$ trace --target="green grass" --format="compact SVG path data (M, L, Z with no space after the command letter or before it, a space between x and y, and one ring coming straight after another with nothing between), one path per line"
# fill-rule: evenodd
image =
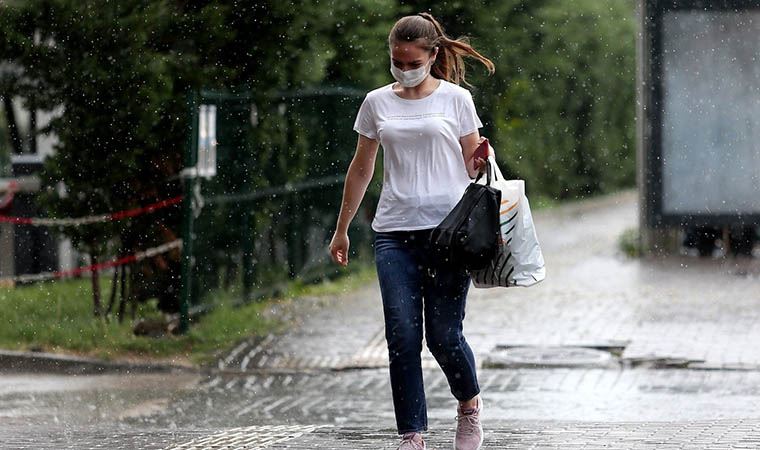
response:
M638 228L628 228L618 237L618 244L619 248L627 257L636 258L641 256L641 245L639 239Z
M91 292L89 279L58 281L14 288L0 288L0 348L16 350L34 350L97 357L110 360L127 359L182 359L194 364L211 362L219 352L227 349L246 336L262 336L281 330L288 325L267 312L277 303L296 302L299 297L340 295L362 286L375 278L374 267L356 262L347 275L334 281L328 280L312 285L293 281L280 297L266 299L238 307L232 307L234 298L224 293L216 293L215 298L218 306L191 325L190 331L186 335L155 338L134 335L132 331L133 324L130 319L121 324L114 319L106 320L93 317ZM138 307L137 318L147 318L160 316L153 301ZM103 276L100 287L104 293L109 292L110 280Z

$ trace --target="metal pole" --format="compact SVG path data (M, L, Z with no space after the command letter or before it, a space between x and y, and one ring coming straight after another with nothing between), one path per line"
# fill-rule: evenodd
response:
M656 8L657 0L637 0L637 24L638 28L636 48L637 59L636 82L637 109L636 124L637 181L639 196L639 242L643 255L663 255L677 253L679 246L679 227L664 226L655 215L653 186L660 176L655 170L657 162L653 153L653 146L659 135L653 131L661 128L660 116L654 114L654 108L659 108L659 99L655 98L652 90L661 80L653 77L652 70L653 50L653 40L658 38L652 21L659 20L653 16L660 13Z
M299 270L302 266L301 244L302 238L301 221L300 219L303 213L300 209L301 204L299 201L298 193L294 192L289 195L289 198L283 202L283 208L286 208L286 213L287 221L286 228L287 232L286 237L288 273L290 279L295 279Z
M636 123L636 140L637 174L639 217L639 244L643 253L648 253L651 240L648 217L649 206L647 181L648 177L647 169L648 133L646 133L648 123L646 115L649 106L647 84L648 86L649 54L647 16L648 11L647 4L648 0L638 0L636 6L637 31L636 48L636 96L637 100Z
M193 206L196 175L191 173L183 178L184 197L182 207L182 237L181 286L179 302L180 319L179 324L179 334L185 334L189 329L189 306L191 302L192 292L193 262L193 235L194 215ZM187 144L185 148L184 161L185 169L196 166L197 152L198 100L197 94L193 93L188 96L188 109L190 113L188 131Z

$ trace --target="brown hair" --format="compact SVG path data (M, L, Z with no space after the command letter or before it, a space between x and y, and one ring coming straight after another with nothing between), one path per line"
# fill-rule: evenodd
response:
M473 86L465 80L465 71L464 56L475 58L486 66L490 74L495 73L495 66L493 62L476 51L469 43L469 37L461 37L455 40L446 36L442 27L431 14L423 12L416 15L406 16L398 20L391 29L388 39L389 47L398 42L413 42L420 40L418 45L431 53L435 47L439 47L439 51L431 69L431 73L438 78L457 84L464 83Z

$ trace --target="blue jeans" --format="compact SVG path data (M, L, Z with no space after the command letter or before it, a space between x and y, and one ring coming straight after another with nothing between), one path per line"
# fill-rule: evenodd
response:
M383 304L386 340L388 345L392 394L398 433L427 430L428 424L421 360L424 315L424 329L427 346L445 374L453 396L460 401L469 400L479 393L474 356L462 333L462 323L465 316L465 304L471 278L463 267L437 260L430 256L428 238L432 229L425 230L376 232L374 243L375 259Z

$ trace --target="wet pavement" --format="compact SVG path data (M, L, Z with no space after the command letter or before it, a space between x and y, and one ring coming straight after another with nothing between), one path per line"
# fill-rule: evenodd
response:
M547 263L547 281L529 289L470 289L464 331L476 355L485 407L486 449L567 448L760 448L760 345L760 273L757 260L700 260L678 256L662 260L629 260L619 252L616 244L623 231L636 225L635 194L626 193L534 213ZM15 374L0 374L0 447L5 448L181 448L394 449L396 444L378 285L370 285L334 299L306 299L300 324L285 335L243 341L220 358L216 370L207 373L59 376ZM430 426L427 448L451 448L456 407L443 376L428 352L424 352L425 378Z

